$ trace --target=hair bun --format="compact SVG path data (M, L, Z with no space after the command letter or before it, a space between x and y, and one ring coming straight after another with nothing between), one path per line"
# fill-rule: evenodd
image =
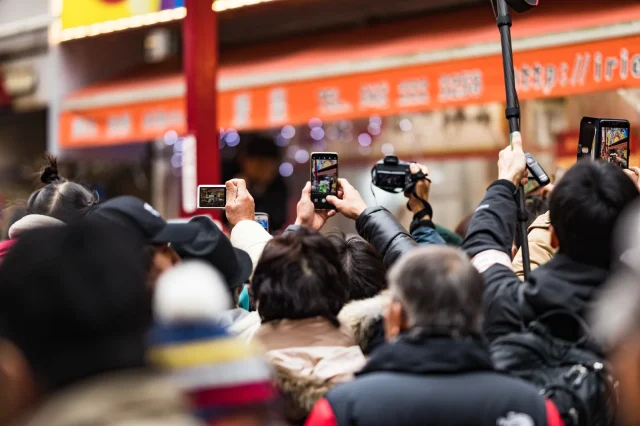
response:
M40 179L44 184L48 184L56 182L62 180L58 173L57 158L47 153L45 157L48 164L42 171L41 174Z

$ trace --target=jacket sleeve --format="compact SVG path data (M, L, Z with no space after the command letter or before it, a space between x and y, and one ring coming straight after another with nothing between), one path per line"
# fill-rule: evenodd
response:
M410 251L417 247L417 243L407 232L397 220L389 211L382 207L378 206L366 209L356 220L356 228L359 235L367 241L383 256L385 267L389 269L401 255Z
M249 220L244 220L235 225L232 230L230 239L233 247L240 249L248 253L252 261L254 270L258 262L266 245L273 237L257 222Z
M338 426L337 420L330 404L327 399L323 398L317 402L306 421L304 426Z
M412 224L411 235L419 246L438 245L442 245L446 244L445 240L442 237L437 231L435 226L431 220L422 220L413 225Z
M517 220L517 207L514 197L515 187L512 183L505 180L499 180L489 187L483 200L473 216L466 239L463 244L463 248L470 256L474 265L483 276L485 282L484 297L485 323L485 334L490 342L503 335L520 329L521 319L518 300L519 287L523 284L515 274L512 268L511 252Z
M550 224L549 211L536 219L528 230L528 238L530 254L531 271L547 262L553 257L555 251L551 246L551 236L549 228ZM521 250L518 251L513 261L513 266L517 276L521 279L524 279L522 256Z

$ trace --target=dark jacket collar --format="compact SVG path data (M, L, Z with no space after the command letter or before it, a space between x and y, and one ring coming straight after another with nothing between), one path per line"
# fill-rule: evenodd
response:
M456 338L439 334L427 333L420 330L411 330L393 341L382 346L374 351L371 357L359 375L376 372L394 372L420 375L433 374L445 374L494 370L488 350L481 338Z
M608 272L604 269L598 267L576 262L564 255L558 254L547 263L532 273L525 291L525 299L537 315L556 309L568 310L582 316L593 299L594 295L607 278Z

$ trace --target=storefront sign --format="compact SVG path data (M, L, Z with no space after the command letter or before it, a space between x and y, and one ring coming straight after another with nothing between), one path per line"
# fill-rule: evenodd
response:
M504 102L504 83L501 56L495 55L471 59L393 69L365 74L351 75L253 88L219 93L218 122L220 127L242 130L272 128L287 124L302 124L314 117L327 121L382 115L392 115L476 104ZM545 49L516 52L514 59L520 100L564 96L640 86L640 35L622 38ZM126 108L132 115L131 140L144 140L148 135L159 136L168 128L184 129L184 101L179 98ZM106 125L105 109L64 112L61 140L62 146L89 143L89 139L75 139L70 127L71 118L77 114L96 119L100 126L99 137L94 143L107 143L125 140L120 136L112 138L102 127ZM160 110L176 116L162 120L158 126L148 126L148 112ZM147 82L150 90L157 90L157 83Z
M62 12L61 16L63 29L74 28L123 19L176 8L184 6L184 0L62 0Z

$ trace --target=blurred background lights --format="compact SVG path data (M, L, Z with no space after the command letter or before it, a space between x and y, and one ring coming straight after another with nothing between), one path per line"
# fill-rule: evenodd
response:
M369 124L368 129L368 131L371 135L376 136L380 134L381 132L381 128L379 125L375 124Z
M224 140L228 146L233 147L237 146L240 142L240 136L237 131L233 130L230 130L225 136Z
M302 149L301 149L297 151L295 155L295 160L299 163L306 163L309 159L309 154L306 150Z
M405 132L409 132L413 129L413 125L411 121L409 119L405 118L401 120L400 119L399 125L401 130Z
M312 128L310 134L312 139L316 140L316 141L320 140L324 138L325 134L324 130L320 127L314 127L316 128Z
M314 144L313 145L313 151L318 152L323 152L327 150L328 146L327 142L323 140L312 143Z
M294 159L297 153L300 149L300 147L295 145L292 145L287 148L287 157L293 159Z
M280 134L276 136L275 141L275 145L281 147L285 147L289 145L290 141L288 138L286 138Z
M288 177L292 175L294 170L294 168L292 164L288 162L285 162L280 165L279 170L280 175L284 177Z
M182 165L182 154L176 153L171 158L171 164L173 168L180 168Z
M393 155L395 151L393 144L389 143L386 143L381 146L381 150L384 155Z
M340 130L335 126L329 126L326 131L326 136L329 140L333 141L338 139L340 136Z
M291 125L288 125L283 127L281 131L281 135L283 138L290 139L294 137L296 133L295 127Z
M365 156L369 156L371 154L372 150L370 146L359 146L358 149L360 154Z
M369 120L369 124L372 125L379 127L382 125L382 118L379 116L371 116Z
M317 118L312 118L309 122L309 128L313 129L317 128L322 127L323 123L321 119Z
M183 149L183 140L184 139L180 138L174 143L173 148L174 153L181 153Z
M177 141L179 137L178 133L174 130L170 130L165 133L164 138L164 143L169 146L170 146L174 145Z
M372 137L368 134L367 133L363 133L358 136L358 143L362 146L366 146L364 147L371 145L372 141Z

